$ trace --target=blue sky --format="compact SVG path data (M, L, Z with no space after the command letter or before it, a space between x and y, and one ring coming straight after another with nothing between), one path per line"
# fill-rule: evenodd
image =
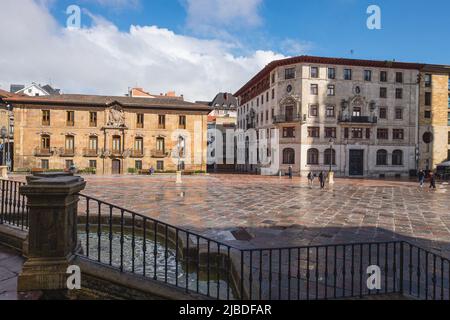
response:
M450 0L411 1L395 0L368 1L364 0L112 0L2 0L2 12L8 12L0 20L0 42L5 49L0 57L0 88L8 90L10 83L50 83L68 93L82 93L122 95L131 87L138 86L156 94L174 90L191 101L212 99L219 91L235 92L268 63L276 59L303 54L322 56L450 64L449 18ZM66 10L69 5L77 5L82 9L81 28L66 28ZM367 8L374 3L381 8L381 30L368 30L366 23L368 17Z
M353 58L392 59L446 64L450 64L449 18L450 2L446 0L413 1L397 0L380 0L376 1L356 0L318 0L314 1L288 0L263 0L255 9L261 20L258 25L245 26L224 26L228 34L241 44L240 50L271 50L288 55L303 53L315 55L344 57L351 56L350 50L354 50ZM119 0L104 1L88 0L59 0L51 8L52 14L63 24L66 18L65 9L69 4L77 4L95 14L105 17L123 31L127 31L131 25L154 25L171 30L179 34L196 36L202 38L225 38L214 33L199 33L187 26L186 0L154 0L128 1L128 6ZM382 30L370 30L366 28L366 8L373 3L381 7L382 13ZM293 42L297 42L304 51L296 51ZM212 14L210 19L214 21L217 17Z

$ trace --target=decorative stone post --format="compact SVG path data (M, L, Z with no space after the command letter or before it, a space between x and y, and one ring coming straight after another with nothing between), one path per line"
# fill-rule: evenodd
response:
M182 171L177 171L176 174L176 184L182 184Z
M332 171L331 170L328 174L328 181L329 185L334 185L335 183L334 176L334 172Z
M85 188L86 182L81 178L68 173L47 173L27 177L27 185L20 188L20 192L27 197L29 209L29 249L28 258L18 279L18 292L39 291L65 295L67 288L67 269L73 260L76 253L81 249L77 235L77 209L79 198L78 193Z
M4 179L8 179L8 166L0 166L0 177Z

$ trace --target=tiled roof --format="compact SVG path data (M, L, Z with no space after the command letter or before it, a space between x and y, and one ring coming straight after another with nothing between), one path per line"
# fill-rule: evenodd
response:
M4 90L0 89L0 98L7 98L15 96L15 94L9 92Z
M366 60L339 58L333 58L309 56L300 56L296 57L279 60L274 61L270 63L239 90L233 95L238 97L269 74L276 68L289 65L301 63L336 65L358 66L367 67L388 68L420 70L425 64L388 61Z
M82 106L97 106L104 107L112 104L117 103L125 107L145 108L154 109L167 109L209 112L208 106L183 101L179 99L160 98L147 99L126 97L122 96L107 96L91 95L69 94L64 94L62 95L32 97L14 97L6 99L9 103L34 104Z

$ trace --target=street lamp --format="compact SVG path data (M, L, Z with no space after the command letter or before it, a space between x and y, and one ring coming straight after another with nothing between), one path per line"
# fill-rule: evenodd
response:
M330 148L329 161L330 169L329 167L328 181L329 185L333 185L334 183L334 174L332 170L333 160L333 146L334 142L332 138L329 140Z
M330 153L329 157L330 155L329 162L329 172L332 172L333 156L333 146L334 142L332 138L329 140L330 148Z
M3 126L0 132L3 143L2 148L3 150L2 163L3 167L5 165L6 151L5 141L7 134L7 130L5 126Z

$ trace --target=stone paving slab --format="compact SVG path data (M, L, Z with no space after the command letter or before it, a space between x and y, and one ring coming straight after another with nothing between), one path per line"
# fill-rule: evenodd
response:
M20 272L21 272L24 260L18 253L12 250L2 246L0 246L0 300L17 300L20 298L17 292L17 279Z

